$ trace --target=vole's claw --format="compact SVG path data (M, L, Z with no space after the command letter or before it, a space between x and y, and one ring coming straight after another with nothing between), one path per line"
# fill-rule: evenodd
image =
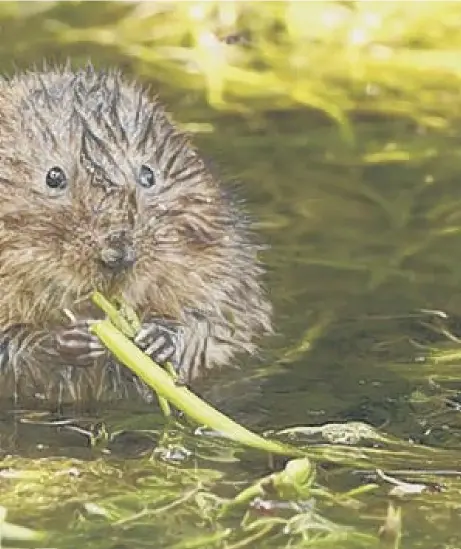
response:
M154 318L143 324L141 329L134 339L134 343L157 363L162 365L170 361L174 366L176 365L177 343L177 325L175 322L159 318Z
M107 350L97 337L97 336L91 333L89 329L94 320L79 320L68 327L64 328L57 332L56 336L57 350L61 357L68 361L72 365L85 367L93 364L95 360L107 353Z

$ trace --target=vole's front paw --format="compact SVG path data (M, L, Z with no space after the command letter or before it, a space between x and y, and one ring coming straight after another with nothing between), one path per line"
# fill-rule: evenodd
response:
M155 362L161 365L169 362L176 367L176 358L178 331L178 325L173 321L157 318L153 318L143 324L140 330L134 339L134 343Z
M92 365L94 361L108 352L97 336L90 332L90 325L97 321L93 320L78 320L68 327L64 327L56 333L56 349L62 359L71 364L76 366L87 367Z

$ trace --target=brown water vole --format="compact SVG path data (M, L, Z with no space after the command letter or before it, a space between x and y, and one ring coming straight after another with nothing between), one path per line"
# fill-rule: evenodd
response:
M139 395L148 400L152 396L145 386L112 359L88 329L90 322L100 316L87 298L95 288L107 295L120 295L139 313L144 326L134 341L158 362L172 361L185 382L192 382L214 366L229 364L237 351L254 352L254 338L270 330L270 306L260 283L262 271L257 259L258 246L254 243L247 217L211 173L184 134L171 123L160 103L138 86L127 81L115 72L99 72L90 67L74 72L69 69L24 73L0 82L0 324L1 341L0 398L66 401L108 400ZM63 312L71 311L75 317L69 321Z

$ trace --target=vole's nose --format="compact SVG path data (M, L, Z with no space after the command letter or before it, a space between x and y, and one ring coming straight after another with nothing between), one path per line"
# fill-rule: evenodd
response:
M100 255L100 259L105 266L115 270L120 270L131 267L136 262L136 254L130 233L131 232L125 229L118 229L110 232L105 236Z

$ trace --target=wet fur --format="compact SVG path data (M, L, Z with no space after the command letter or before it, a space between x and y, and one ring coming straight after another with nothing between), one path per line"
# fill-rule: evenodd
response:
M69 309L82 318L96 315L87 299L94 287L109 295L120 294L145 318L152 314L179 321L189 336L202 329L210 339L203 370L230 362L236 351L254 352L254 337L270 331L270 307L261 285L262 270L257 259L258 246L253 241L248 220L209 171L185 135L171 123L161 104L138 86L126 81L116 72L98 72L89 67L74 73L68 69L25 73L0 82L0 332L4 335L0 396L79 400L116 398L138 392L115 364L106 361L84 371L48 358L54 330L67 322L62 309ZM102 267L99 260L105 235L116 228L130 229L137 259L133 268L115 274ZM45 185L46 173L54 166L60 166L69 178L68 188L54 191ZM141 165L148 165L155 171L156 185L146 189L136 183ZM190 371L190 380L204 374Z

